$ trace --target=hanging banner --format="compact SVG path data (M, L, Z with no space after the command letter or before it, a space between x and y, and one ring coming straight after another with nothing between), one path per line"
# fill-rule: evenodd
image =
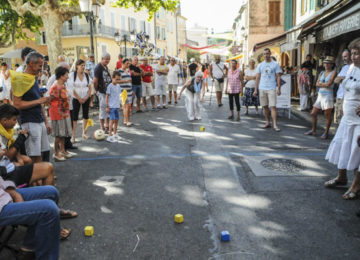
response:
M194 47L187 44L184 44L185 47L195 50L201 50L217 46L216 44L211 45L202 47Z

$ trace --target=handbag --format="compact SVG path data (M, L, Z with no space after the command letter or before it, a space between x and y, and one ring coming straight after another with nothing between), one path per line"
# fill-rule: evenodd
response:
M215 78L219 83L223 83L224 82L224 78L225 76L223 70L224 69L220 69L222 68L216 63L215 63L222 72L223 76L222 78Z

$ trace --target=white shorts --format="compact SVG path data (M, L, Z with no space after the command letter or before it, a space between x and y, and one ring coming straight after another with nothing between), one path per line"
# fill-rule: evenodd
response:
M168 91L172 92L171 91L177 92L177 89L178 85L176 84L168 84Z
M142 82L142 95L143 97L147 97L154 96L154 93L151 81L150 83L146 82Z
M220 83L219 82L219 81L215 79L214 81L215 91L218 92L223 92L224 88L224 82Z
M41 153L46 151L50 151L50 147L47 132L47 130L44 122L40 123L38 123L28 122L21 125L22 130L23 129L27 129L28 130L29 136L25 142L25 147L27 155L36 157L37 156L41 156Z
M259 90L260 92L260 104L262 107L267 106L272 107L276 107L277 96L276 91L275 89L271 90Z
M167 93L167 85L169 85L165 82L156 82L155 93L157 96L162 95L166 95Z
M99 119L104 119L109 118L109 113L106 112L106 104L105 100L106 94L100 93L98 93L99 103Z
M323 110L332 109L334 106L334 100L332 95L330 94L326 94L318 93L318 96L315 103L314 102L313 107Z

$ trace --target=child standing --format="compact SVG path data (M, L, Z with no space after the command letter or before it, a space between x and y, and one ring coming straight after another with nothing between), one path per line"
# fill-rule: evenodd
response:
M118 71L114 71L112 77L112 83L110 83L107 87L105 102L106 104L106 111L110 116L109 135L106 140L112 143L117 142L120 138L120 137L117 133L118 122L119 118L120 103L120 99L121 89L119 83L121 79L121 73Z
M69 69L62 67L58 67L55 71L56 80L57 80L51 88L49 93L51 100L49 112L51 120L52 126L52 133L55 138L54 145L54 153L53 157L55 161L64 161L68 158L72 158L75 154L66 151L64 142L66 137L70 137L72 133L69 105L68 94L66 88L65 83L68 79Z
M133 125L130 121L130 113L132 98L133 95L132 90L132 82L131 75L129 69L129 63L130 65L129 59L125 58L122 62L122 69L117 70L121 73L121 80L119 80L120 86L122 91L126 90L127 92L127 97L125 103L123 105L124 121L124 125L129 126Z

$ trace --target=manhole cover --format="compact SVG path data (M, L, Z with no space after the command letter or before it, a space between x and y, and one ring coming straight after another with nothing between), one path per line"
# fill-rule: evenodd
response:
M269 159L261 161L261 165L267 169L272 170L278 171L286 173L293 173L295 174L300 172L306 169L306 168L303 164L291 159Z

